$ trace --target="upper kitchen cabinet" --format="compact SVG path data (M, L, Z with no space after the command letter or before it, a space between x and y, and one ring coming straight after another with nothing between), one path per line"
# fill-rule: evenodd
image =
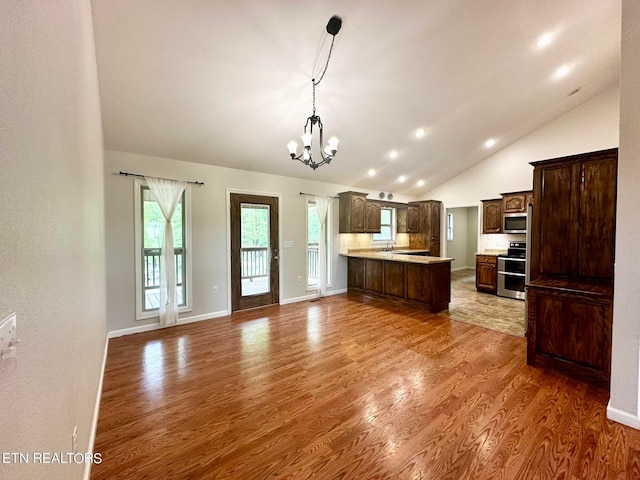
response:
M528 204L533 197L533 191L521 191L523 192L502 193L502 214L521 213L526 213Z
M367 193L351 192L339 192L339 233L380 233L380 220L381 204L375 201L367 200Z
M365 233L366 198L367 194L356 192L343 192L338 194L339 198L339 233Z
M413 204L409 204L407 208L407 222L406 233L418 233L420 228L419 219L419 209L418 205Z
M407 233L407 215L408 207L403 205L404 206L396 206L396 233Z
M614 259L617 162L617 148L591 153L532 163L534 167L534 190L536 195L533 212L532 258L531 271L532 281L539 278L560 279L570 279L584 281L612 281Z
M380 233L381 229L381 205L378 201L368 200L366 202L365 229L365 233Z
M501 199L482 200L483 207L482 216L482 234L502 233L503 229L502 225L503 223L503 214L502 210L503 206L503 200Z

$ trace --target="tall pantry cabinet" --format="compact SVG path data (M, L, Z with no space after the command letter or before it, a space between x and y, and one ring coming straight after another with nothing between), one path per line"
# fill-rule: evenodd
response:
M550 367L600 386L608 387L610 379L616 200L617 166L617 148L532 163L534 167L534 203L531 236L530 282L527 290L528 308L528 329L527 360L529 364Z

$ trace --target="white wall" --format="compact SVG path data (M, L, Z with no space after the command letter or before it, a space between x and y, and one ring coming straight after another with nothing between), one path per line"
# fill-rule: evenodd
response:
M618 176L615 283L614 306L611 394L608 412L609 417L640 429L639 393L640 381L640 303L638 296L640 281L640 256L637 251L637 240L640 236L640 197L638 193L640 184L640 3L635 0L622 0L622 51L620 121L620 140Z
M467 219L468 222L467 227L467 258L468 266L475 269L475 255L478 251L479 212L479 207L467 207L468 214Z
M483 199L500 198L501 193L533 189L532 179L533 169L529 162L618 146L619 126L619 110L618 87L613 87L580 105L496 153L442 185L427 193L426 197L443 201L446 208L473 205Z
M107 320L109 332L156 324L157 319L135 321L134 219L134 190L132 178L118 175L118 171L124 171L177 179L204 181L204 187L192 187L193 310L180 314L180 319L207 318L229 314L229 302L226 199L228 189L267 193L281 196L280 211L280 263L281 267L280 296L283 304L316 295L307 291L305 283L297 283L298 274L304 279L306 274L306 199L300 192L333 196L342 191L348 191L351 187L299 179L114 151L106 151L105 158L107 289ZM338 230L338 199L332 205L332 262L333 282L329 292L346 289L346 258L338 256L340 241ZM293 241L293 248L282 248L283 241ZM214 284L220 288L217 295L210 293ZM367 191L373 199L378 194ZM292 164L292 169L304 167Z
M15 369L0 374L0 451L25 453L31 456L34 452L70 452L74 424L79 426L78 451L87 451L90 446L90 434L106 339L105 308L103 157L99 98L90 6L87 0L71 0L63 2L18 0L0 3L0 201L4 207L0 211L0 320L13 311L17 312L19 344ZM84 465L10 464L0 462L0 477L8 479L65 479L82 478Z

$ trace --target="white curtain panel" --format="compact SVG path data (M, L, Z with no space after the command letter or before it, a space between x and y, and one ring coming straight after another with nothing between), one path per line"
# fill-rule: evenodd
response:
M332 201L331 197L327 197L316 195L314 198L317 213L319 218L320 228L318 256L318 269L317 292L318 296L323 296L326 294L327 272L326 266L327 262L326 233L327 213Z
M176 269L174 250L174 242L172 225L171 221L182 194L186 187L186 182L145 177L151 194L158 204L165 219L165 223L160 260L160 296L159 317L161 326L177 322L178 314L177 298Z

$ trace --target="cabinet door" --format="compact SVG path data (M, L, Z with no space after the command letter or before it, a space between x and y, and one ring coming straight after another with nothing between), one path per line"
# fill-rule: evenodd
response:
M418 233L419 229L419 207L416 205L409 205L407 208L407 233Z
M405 294L404 289L405 284L404 280L405 276L404 270L405 264L401 262L396 262L386 261L384 264L384 293L387 295L403 298Z
M610 372L611 338L611 322L612 316L611 301L594 299L581 295L550 291L530 287L529 310L529 320L528 359L542 360L548 365L558 368L566 373L587 378L595 377L596 380L603 380L608 383Z
M536 204L534 208L533 243L533 249L534 255L532 264L534 276L540 275L550 277L570 277L574 269L576 253L576 238L578 230L577 217L577 209L578 193L576 189L576 178L579 165L572 163L563 164L543 166L534 172L534 187L536 194Z
M373 233L380 233L381 227L381 207L379 203L374 201L366 201L366 208L365 231Z
M489 200L483 201L483 212L482 223L483 227L482 232L483 234L498 233L502 233L502 199L497 199L495 200Z
M365 230L366 197L362 196L358 196L354 195L351 200L351 232L357 233L358 232L364 232Z
M364 289L364 259L358 258L348 258L348 288L353 289L357 289L361 290Z
M520 192L522 193L504 194L503 197L503 214L510 213L525 213L527 208L527 204L526 200L527 196L526 192Z
M383 274L383 260L373 260L365 259L364 269L365 277L365 289L380 294L384 293L383 282L384 279Z
M407 233L407 207L396 207L396 233Z
M431 204L431 220L430 224L431 236L431 243L440 243L441 215L441 202L437 201L433 201Z
M602 160L586 161L581 164L581 175L580 210L578 242L578 255L577 276L583 279L613 279L614 250L615 238L615 219L617 164L616 160L612 158Z
M476 288L479 290L495 293L497 292L497 257L476 257Z

